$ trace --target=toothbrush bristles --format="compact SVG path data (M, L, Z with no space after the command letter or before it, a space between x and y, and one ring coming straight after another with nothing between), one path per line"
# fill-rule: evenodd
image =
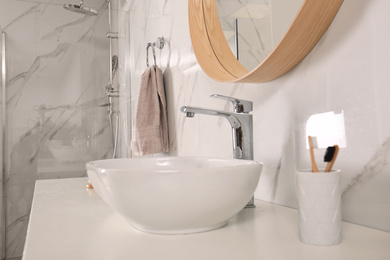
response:
M336 148L335 146L331 146L329 147L328 147L324 156L324 162L330 162L332 160L335 153Z

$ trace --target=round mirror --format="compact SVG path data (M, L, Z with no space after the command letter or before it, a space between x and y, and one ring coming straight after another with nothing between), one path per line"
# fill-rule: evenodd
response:
M275 47L270 47L269 54L265 52L262 54L265 58L258 57L254 58L258 60L258 64L253 65L253 60L248 64L242 64L237 60L235 55L232 51L226 38L219 19L217 4L215 0L189 0L189 21L192 44L198 61L203 70L212 78L218 81L225 82L239 82L258 83L270 81L283 75L301 61L311 50L322 36L332 21L342 3L343 0L303 0L296 15L293 14L294 18L286 33L282 33L282 39L277 43L272 43ZM251 13L251 17L259 16L260 9ZM256 3L265 2L271 2L271 9L273 0L257 0ZM244 6L251 1L235 0L244 4ZM287 2L299 0L278 0L285 2L287 8ZM221 6L228 5L221 2ZM252 53L256 50L252 48Z
M258 66L271 52L277 45L288 30L303 3L303 0L216 0L218 15L225 38L230 48L236 57L247 70L251 70Z

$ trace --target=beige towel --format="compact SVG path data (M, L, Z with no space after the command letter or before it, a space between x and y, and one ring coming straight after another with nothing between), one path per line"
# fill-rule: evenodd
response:
M167 112L163 78L161 69L157 66L151 66L141 75L141 83L135 117L133 123L131 149L135 155L144 155L164 152L168 152L168 131Z

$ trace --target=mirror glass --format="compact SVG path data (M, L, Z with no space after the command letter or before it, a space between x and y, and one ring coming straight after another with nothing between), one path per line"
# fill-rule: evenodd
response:
M244 67L249 71L253 69L261 63L272 51L278 44L288 30L304 1L305 0L216 0L219 19L221 23L222 29L226 39L232 51L236 56ZM238 33L238 44L236 44L236 26ZM238 45L238 52L236 47Z

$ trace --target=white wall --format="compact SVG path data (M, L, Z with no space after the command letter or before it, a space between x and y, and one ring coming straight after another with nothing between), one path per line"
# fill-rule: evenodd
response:
M158 56L159 65L164 71L169 111L171 155L199 155L231 158L231 144L230 127L227 120L199 115L187 119L178 109L183 105L232 110L231 105L223 101L210 98L211 94L216 93L254 101L254 135L255 159L264 162L264 167L256 194L256 198L296 207L294 168L309 168L309 154L305 142L305 122L311 115L331 111L344 111L348 146L340 151L335 167L342 170L343 214L345 220L390 231L390 167L388 161L390 153L390 119L388 115L390 108L390 87L390 50L389 17L390 2L386 0L345 0L337 16L324 36L308 56L298 66L281 78L265 84L226 84L213 81L202 72L194 56L189 35L187 1L179 0L155 1L128 0L130 23L130 50L129 61L131 65L131 106L135 104L138 92L140 76L145 68L145 43L155 40L159 36L164 36L169 43ZM325 149L316 150L317 162L320 166Z

